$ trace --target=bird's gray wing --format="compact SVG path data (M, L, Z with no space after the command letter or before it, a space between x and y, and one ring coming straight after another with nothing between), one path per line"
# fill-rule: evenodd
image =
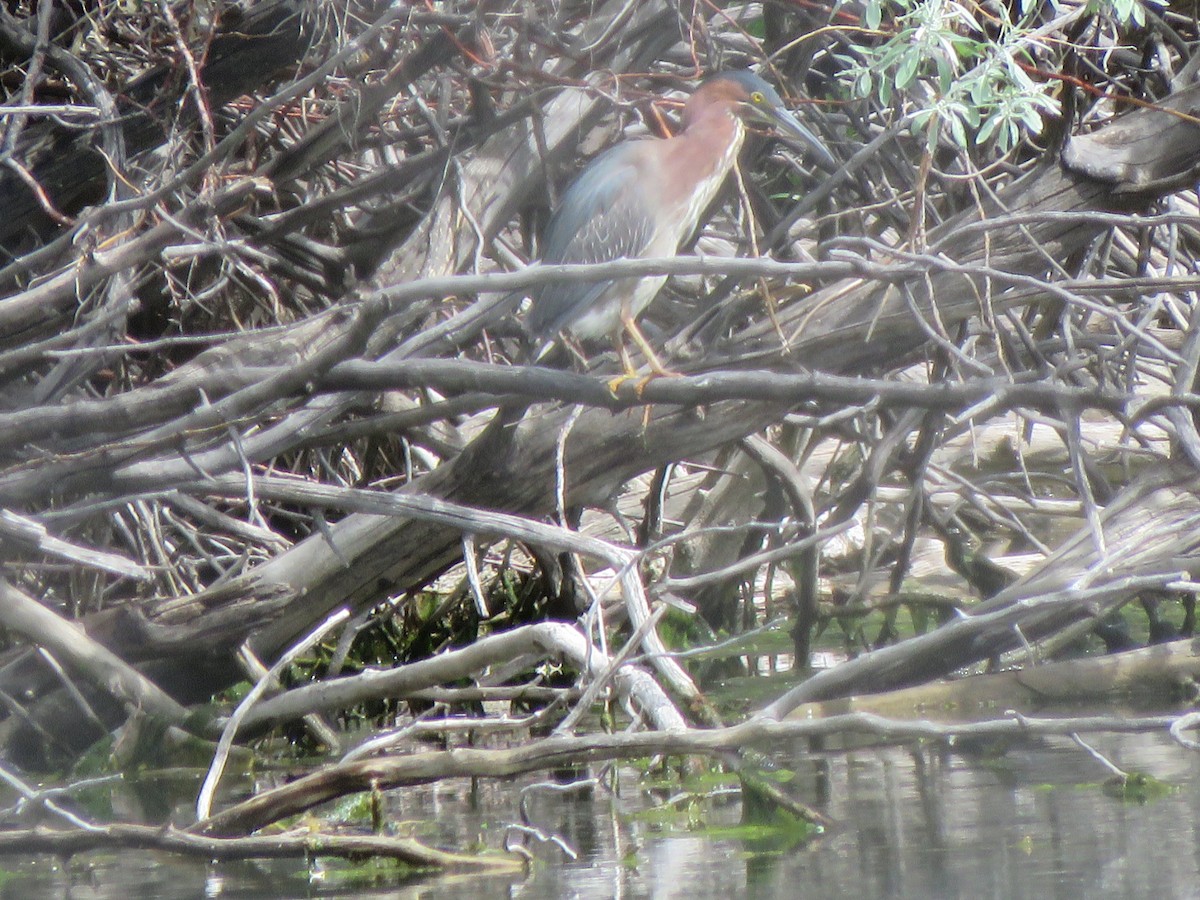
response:
M643 170L637 165L638 143L618 145L596 159L567 189L546 230L541 259L544 264L595 263L642 256L653 238L655 221L647 206ZM544 285L536 294L529 318L530 331L548 341L590 310L610 283L561 282Z

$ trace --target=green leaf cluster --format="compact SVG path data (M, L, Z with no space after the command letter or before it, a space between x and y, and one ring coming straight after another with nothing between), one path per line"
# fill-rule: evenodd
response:
M1032 77L1038 68L1033 53L1042 44L1042 4L1027 0L1005 7L991 6L985 19L975 6L949 0L867 0L863 13L865 27L890 35L879 45L862 49L859 58L849 61L844 75L854 95L890 105L902 94L914 103L907 115L914 135L924 136L931 151L943 134L964 150L989 140L1001 154L1009 151L1026 136L1035 137L1042 132L1045 115L1054 115L1056 80ZM1140 25L1145 19L1143 0L1092 0L1086 11L1122 23ZM1057 14L1059 4L1052 0L1048 5Z

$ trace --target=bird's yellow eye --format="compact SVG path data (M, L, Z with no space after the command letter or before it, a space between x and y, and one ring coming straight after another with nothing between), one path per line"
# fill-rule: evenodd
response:
M765 97L762 92L754 91L750 96L751 102L756 105L762 105L765 101Z

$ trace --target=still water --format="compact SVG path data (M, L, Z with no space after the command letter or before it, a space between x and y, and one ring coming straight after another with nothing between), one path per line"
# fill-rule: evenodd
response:
M529 824L557 835L579 855L573 862L553 844L529 844L537 860L526 876L353 876L286 863L210 865L154 854L89 854L64 863L51 858L0 860L0 897L136 898L249 897L557 898L675 898L728 900L733 897L1064 898L1200 898L1200 757L1157 735L1094 736L1091 745L1126 771L1146 773L1167 783L1169 790L1144 803L1118 800L1102 786L1108 771L1069 739L1056 738L1001 745L948 748L930 745L874 747L842 752L814 752L806 745L773 748L776 761L797 772L788 789L835 820L835 826L807 844L749 839L736 830L741 811L737 792L725 791L691 803L668 788L650 791L637 771L622 767L614 785L564 793L532 787L533 780L481 783L453 782L390 794L389 819L403 831L451 849L501 845L506 825L518 820L522 795ZM111 800L127 816L147 800L118 795ZM162 810L163 797L149 802Z

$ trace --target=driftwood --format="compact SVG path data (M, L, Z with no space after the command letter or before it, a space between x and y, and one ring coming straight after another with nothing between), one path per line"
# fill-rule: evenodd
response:
M1054 708L1056 704L1107 703L1120 707L1131 702L1137 705L1170 703L1195 694L1200 675L1200 648L1194 639L1172 642L1104 656L1072 659L953 680L926 683L907 688L802 704L787 714L792 719L807 719L861 712L893 718L916 717L951 723L995 713L999 709L1032 715L1037 709Z
M1162 590L1200 576L1200 497L1190 465L1150 472L1130 485L1104 510L1098 530L1082 529L1036 570L960 618L928 634L868 654L810 678L759 713L766 718L783 716L798 704L857 693L869 693L919 683L1059 633L1075 623L1094 623L1141 591Z
M766 57L726 20L661 2L563 5L552 24L534 24L507 2L441 4L437 11L363 0L335 21L320 4L262 2L206 22L182 4L144 10L142 57L103 82L67 48L112 37L92 21L0 15L0 52L23 72L56 71L61 85L30 77L21 109L64 91L76 110L14 116L0 149L5 267L0 270L0 618L15 640L0 662L0 744L11 759L66 762L127 717L146 713L211 737L220 729L191 708L247 676L259 683L221 742L304 716L328 744L337 731L310 717L374 699L543 704L528 715L564 734L518 748L350 760L200 823L205 834L239 834L343 792L460 775L494 777L639 753L730 754L748 743L858 728L889 736L942 736L935 726L847 717L824 723L775 722L799 704L916 684L986 661L1048 655L1136 597L1193 597L1200 561L1198 334L1194 182L1200 170L1200 89L1181 58L1175 84L1138 83L1145 99L1124 108L1120 92L1062 77L1088 111L1067 103L1045 138L978 172L989 150L910 140L906 111L857 102L803 110L846 165L817 178L785 149L745 158L739 186L691 255L561 269L534 266L538 221L579 158L616 139L634 110L651 126L664 116L647 98L690 81L695 64L736 66ZM884 572L887 610L896 608L919 541L939 547L963 589L940 629L876 649L806 680L742 726L699 733L692 724L718 725L685 660L665 648L657 628L670 606L733 632L786 605L801 670L821 621L872 610L871 581ZM583 372L526 365L514 319L524 292L545 280L613 278L616 273L674 276L646 323L682 377L608 387L614 362L600 353ZM388 671L339 676L281 696L265 669L341 609L331 673L345 664L359 629L402 620L427 590L441 599L419 631L466 623ZM787 91L832 97L853 47L810 8L772 9L763 21ZM417 733L521 733L526 717L482 715L406 723L360 753L392 752ZM599 699L611 697L661 734L567 736ZM1042 558L1019 580L978 549L990 532ZM1022 454L1031 428L1053 430L1066 465L1032 472ZM1011 416L1015 438L989 461L969 460L973 434ZM547 584L531 611L490 593L510 575L528 586L537 570ZM818 564L841 568L850 597L818 597ZM529 675L550 660L564 660L575 682L549 687ZM779 259L754 258L726 234L756 234ZM1073 516L1070 537L1041 528L1050 506ZM1079 20L1075 8L1042 23L1050 35ZM1057 50L1030 48L1043 71L1058 72ZM858 549L835 558L828 547L854 532Z
M1163 731L1185 721L1194 729L1197 723L1183 716L1047 718L1043 719L1020 716L949 725L903 719L891 719L866 713L850 713L817 720L774 722L756 720L720 729L668 733L654 732L548 738L509 749L491 750L466 747L339 764L247 800L195 825L191 831L202 834L231 836L249 832L333 798L377 787L394 787L426 783L448 777L501 778L563 766L659 754L678 756L698 754L723 754L753 746L840 734L870 735L882 740L935 739L1093 733Z
M954 246L954 264L934 262L927 281L924 266L909 274L918 309L929 315L924 284L932 283L939 318L946 329L977 312L983 283L1007 277L1016 296L1000 295L995 303L1030 301L1030 281L1046 267L1046 256L1062 260L1082 249L1098 233L1085 213L1148 203L1155 194L1136 193L1139 184L1106 185L1050 165L1028 176L997 201L1016 214L1029 215L1028 234L1006 247L993 238L984 253L985 238L996 225L968 230L966 221L946 224L942 243ZM459 557L459 533L405 520L354 515L334 528L330 539L318 534L257 569L235 587L223 587L222 596L278 597L280 589L297 597L277 626L262 629L255 638L256 649L268 656L308 625L344 602L370 602L382 583L397 591L426 583ZM639 473L679 458L693 456L765 427L780 418L788 407L754 402L749 398L709 404L700 416L693 407L653 408L647 423L640 412L586 411L571 427L564 456L570 504L602 504L620 484ZM769 323L755 327L735 342L738 366L786 365L792 359L828 371L851 372L901 359L927 335L902 300L900 290L866 282L856 287L833 286L781 314L784 333L802 329L784 354ZM571 409L537 409L520 422L508 423L502 418L451 464L435 470L411 488L429 495L531 515L551 513L557 442ZM1152 184L1165 190L1185 181L1200 162L1193 123L1162 111L1132 113L1155 138L1154 154L1142 158ZM1176 108L1200 112L1200 88L1173 99ZM187 601L193 616L212 607L205 597ZM168 611L175 624L190 614L177 605ZM401 548L421 546L420 558L407 557ZM1039 212L1075 213L1037 221ZM931 248L939 248L937 231L931 237ZM804 399L798 390L791 406Z
M72 855L92 851L154 850L210 861L231 861L253 859L287 859L306 861L321 857L360 860L367 858L391 859L413 868L452 872L498 873L523 871L525 865L520 858L452 853L425 846L416 840L367 834L287 834L264 836L245 836L229 839L192 834L174 829L132 824L115 824L84 829L48 828L0 830L0 853Z

